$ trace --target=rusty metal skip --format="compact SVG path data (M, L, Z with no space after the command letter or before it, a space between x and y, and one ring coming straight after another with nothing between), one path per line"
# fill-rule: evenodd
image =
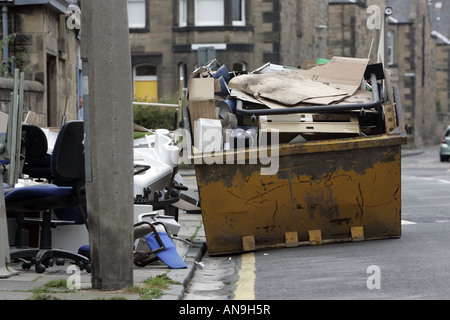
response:
M234 157L239 153L247 160L245 164L223 164L204 161L195 165L208 251L210 255L217 255L253 251L262 249L322 244L327 243L401 237L401 145L406 144L406 135L398 89L394 87L396 127L376 135L285 144L280 144L278 150L278 170L270 175L261 175L262 164L250 161L252 157L251 150L235 151Z

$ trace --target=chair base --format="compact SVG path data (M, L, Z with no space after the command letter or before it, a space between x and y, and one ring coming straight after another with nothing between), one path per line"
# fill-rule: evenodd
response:
M58 249L48 249L30 248L28 249L14 249L10 250L10 257L11 261L16 262L23 261L22 268L25 269L29 269L33 265L35 265L35 271L38 273L43 273L47 267L52 266L55 259L57 265L64 265L65 259L72 260L81 270L85 270L90 273L91 271L91 267L90 262L88 258L82 255L76 253Z

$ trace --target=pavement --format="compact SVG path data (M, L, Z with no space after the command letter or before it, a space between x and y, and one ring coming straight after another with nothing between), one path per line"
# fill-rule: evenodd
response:
M156 262L144 267L134 267L134 286L116 291L94 290L91 284L91 275L85 271L78 271L76 275L80 285L80 289L69 289L64 283L70 286L75 275L68 273L70 265L48 267L45 272L40 274L36 273L33 267L28 270L23 270L20 265L8 265L9 269L18 273L6 278L0 278L0 300L151 300L180 300L191 297L186 291L197 267L202 268L201 262L204 256L208 262L206 246L206 241L201 214L189 213L180 209L178 221L180 225L180 230L177 236L183 239L189 239L192 243L187 250L184 259L188 267L184 269L171 269L161 262ZM197 188L194 170L188 168L179 170L185 182L183 183L195 192ZM147 285L148 279L155 279L159 277L170 280L166 288L151 291L152 287ZM402 148L402 157L420 154L424 150ZM48 288L48 284L55 280L64 284L58 288ZM200 298L196 295L194 300Z
M36 273L33 266L30 270L23 270L20 264L8 264L8 269L15 274L5 278L0 278L0 300L179 300L183 299L187 287L206 250L205 234L201 214L189 213L180 209L178 220L180 227L177 237L190 240L192 245L181 251L188 268L180 269L171 269L161 261L157 261L144 267L133 267L133 279L134 285L117 291L96 290L91 287L91 274L77 269L72 273L75 267L67 262L64 266L54 266L47 268L44 273ZM190 190L196 190L195 171L187 169L180 172L184 179L184 184L188 186ZM151 279L162 279L167 286L166 288L161 288L152 283ZM74 284L80 285L73 290ZM54 287L51 283L57 283Z
M416 148L410 149L407 145L402 147L401 152L402 157L412 156L420 154L424 152L425 151L421 148ZM439 146L436 147L439 148Z

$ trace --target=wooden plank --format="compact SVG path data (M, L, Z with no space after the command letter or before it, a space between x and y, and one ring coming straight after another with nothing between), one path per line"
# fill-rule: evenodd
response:
M290 122L266 122L260 121L260 129L262 130L275 129L282 133L338 133L359 134L360 132L359 124L356 122Z

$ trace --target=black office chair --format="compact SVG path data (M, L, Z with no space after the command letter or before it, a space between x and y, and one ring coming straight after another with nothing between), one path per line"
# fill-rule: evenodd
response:
M90 272L90 263L87 257L74 252L52 248L51 228L59 225L72 224L76 221L60 220L52 220L51 215L52 211L59 208L76 207L83 207L86 203L84 184L85 175L84 160L84 148L83 144L84 134L83 121L72 121L64 124L61 129L56 141L52 155L51 164L52 173L55 179L72 182L70 186L58 186L54 184L43 184L16 188L5 190L5 203L7 213L42 212L42 219L35 219L25 218L25 223L34 223L40 225L40 235L39 248L14 249L10 251L11 262L24 261L23 268L30 268L34 263L36 272L41 273L56 260L56 264L62 265L65 259L73 260L80 268ZM78 213L82 215L82 209Z
M47 138L44 132L40 127L32 125L22 125L22 129L24 142L25 156L22 172L23 174L27 174L30 178L35 178L40 180L45 179L50 182L53 180L53 176L51 168L51 156L48 152L48 143Z
M53 176L51 168L51 156L48 152L48 143L47 138L43 130L39 127L34 125L22 124L22 139L21 148L22 164L21 173L26 174L31 178L39 182L43 182L42 178L50 182L53 180ZM15 214L17 228L15 234L15 240L14 245L19 248L24 248L28 247L29 239L29 231L25 226L24 213L18 213ZM9 186L5 186L5 190L9 188Z

